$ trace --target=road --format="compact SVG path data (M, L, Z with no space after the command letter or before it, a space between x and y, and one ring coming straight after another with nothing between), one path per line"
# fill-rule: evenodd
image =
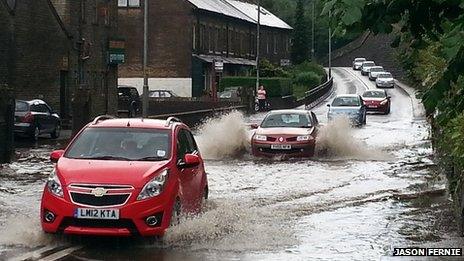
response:
M457 236L446 189L446 180L437 171L429 138L429 126L424 118L421 106L406 86L387 91L392 98L392 110L390 115L368 115L366 127L351 129L342 121L328 124L326 120L327 106L332 96L313 110L324 125L318 142L318 155L312 160L262 160L252 158L249 154L247 124L260 121L265 114L259 114L248 117L235 113L211 121L199 130L197 136L203 155L207 158L206 165L209 176L210 198L202 215L189 218L170 230L163 240L154 244L128 239L73 239L43 235L38 222L38 213L41 190L52 165L47 161L50 150L65 144L41 145L32 150L20 149L19 161L2 167L0 178L0 220L1 224L0 259L14 257L18 260L46 256L51 260L83 260L124 259L141 260L151 259L174 260L311 260L377 260L390 254L393 247L421 246L463 247L464 241ZM334 94L359 93L376 87L366 78L348 68L334 68Z

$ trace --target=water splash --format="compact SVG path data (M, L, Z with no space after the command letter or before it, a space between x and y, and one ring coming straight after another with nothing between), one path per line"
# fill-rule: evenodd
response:
M196 138L201 152L205 159L212 159L214 160L232 157L242 154L249 148L249 134L247 130L248 128L245 122L244 115L240 112L234 111L230 113L222 115L219 117L209 119L198 128L198 134Z
M367 160L384 160L392 158L385 152L369 147L363 142L354 136L354 131L349 120L344 117L339 117L329 123L321 128L318 135L316 147L316 156L319 158L344 159Z

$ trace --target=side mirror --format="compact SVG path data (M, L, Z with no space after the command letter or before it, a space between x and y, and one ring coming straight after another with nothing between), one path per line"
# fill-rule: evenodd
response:
M200 158L198 155L194 154L187 154L184 156L184 160L179 162L178 165L179 168L191 168L200 165Z
M63 156L64 152L64 150L57 150L53 151L50 155L50 158L51 162L56 163L57 163L59 159Z
M331 107L331 105L329 104L327 104L327 107Z
M258 129L259 125L255 123L254 123L250 125L251 129Z
M391 96L387 96L387 99L391 99Z

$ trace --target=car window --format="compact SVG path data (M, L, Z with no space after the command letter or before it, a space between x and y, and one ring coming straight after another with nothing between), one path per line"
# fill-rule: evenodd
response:
M341 106L348 106L346 107L353 106L361 106L360 101L358 97L336 97L332 103L332 106L336 106L334 107Z
M371 62L367 62L363 63L363 66L367 67L371 66L375 66L375 63Z
M136 90L138 89L132 88L130 90L131 95L134 96L138 97L139 95L138 91Z
M374 98L382 98L386 97L386 93L382 91L366 91L363 95L363 97Z
M164 92L166 98L167 97L172 97L171 93L169 92Z
M280 127L289 127L304 128L311 127L312 125L308 115L307 114L289 113L284 113L280 114L271 114L266 117L261 125L261 127L265 128Z
M80 159L90 159L143 160L160 160L169 159L171 154L171 139L169 130L128 128L87 128L79 135L70 147L66 154L66 157Z
M151 92L149 93L149 97L150 97L154 98L152 97L157 98L159 97L159 93L156 91Z
M313 124L316 125L319 123L317 117L314 112L311 112L311 115L313 120Z
M193 153L198 151L198 148L195 140L193 134L189 131L185 130L185 132L186 132L189 144L189 153Z
M361 58L357 58L356 57L355 62L362 62L366 60L367 59Z
M29 106L27 102L20 101L16 101L15 106L15 111L22 112L27 111L29 110Z
M45 104L33 104L31 107L31 111L35 112L44 113L48 113L50 112L48 108Z
M392 78L392 75L389 73L382 73L381 75L380 73L378 77L381 78Z
M127 88L118 88L118 95L121 96L130 96L130 90Z
M191 147L191 143L189 141L188 132L184 129L180 129L178 133L177 142L177 151L178 149L177 155L178 159L183 159L186 154L194 152L193 151Z
M375 68L371 68L371 72L379 72L383 71L383 68L377 68L373 67Z

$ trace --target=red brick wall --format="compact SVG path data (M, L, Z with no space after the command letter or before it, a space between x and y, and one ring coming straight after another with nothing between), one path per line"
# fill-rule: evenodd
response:
M192 34L191 25L193 21L192 10L189 4L184 1L178 0L151 0L149 3L149 24L148 69L149 77L174 78L178 77L183 78L190 77L191 71L191 64ZM143 59L143 5L139 8L119 8L118 12L119 16L119 34L125 37L126 43L126 63L119 68L119 77L143 77L142 65Z

